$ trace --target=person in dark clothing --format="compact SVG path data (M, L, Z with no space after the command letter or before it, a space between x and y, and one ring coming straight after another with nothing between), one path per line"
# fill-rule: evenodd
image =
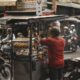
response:
M65 40L61 37L59 35L60 33L58 29L54 28L53 27L50 31L50 36L46 38L40 38L40 42L42 45L46 45L48 48L48 53L49 63L48 61L49 68L49 72L50 80L63 80L63 74L64 60L64 52Z

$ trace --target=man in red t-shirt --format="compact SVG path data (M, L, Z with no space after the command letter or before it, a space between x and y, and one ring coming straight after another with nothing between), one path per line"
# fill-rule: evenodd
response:
M40 41L40 42L42 45L46 45L48 48L49 64L50 76L50 80L63 80L63 74L64 60L64 52L65 40L63 38L59 37L60 32L59 31L58 29L54 28L50 30L50 37L46 38L42 38Z

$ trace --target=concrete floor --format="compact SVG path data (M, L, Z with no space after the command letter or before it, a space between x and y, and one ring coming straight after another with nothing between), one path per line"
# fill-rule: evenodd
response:
M14 80L30 80L30 66L28 65L31 65L27 62L23 63L25 62L21 62L17 61L19 62L15 62L14 71ZM40 76L40 63L37 62L36 65L36 70L33 70L32 73L32 79L35 80L39 80Z
M18 62L15 62L14 66L15 64L14 69L14 80L30 80L30 78L28 77L30 77L29 73L30 74L29 72L30 68L29 63L25 62L26 63L17 61ZM32 73L32 80L39 80L40 76L40 63L38 61L36 64L36 71L35 69ZM78 48L77 52L73 53L64 53L64 57L65 59L72 58L80 57L80 48ZM49 80L48 78L47 80Z

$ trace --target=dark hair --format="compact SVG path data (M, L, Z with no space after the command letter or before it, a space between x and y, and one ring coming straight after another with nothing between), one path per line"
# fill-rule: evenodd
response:
M54 28L53 27L50 31L50 34L54 37L58 37L60 33L58 29Z

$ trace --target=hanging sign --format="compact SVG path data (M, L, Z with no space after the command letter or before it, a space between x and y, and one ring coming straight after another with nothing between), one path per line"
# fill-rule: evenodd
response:
M37 16L41 16L42 14L42 0L36 0L36 14Z

